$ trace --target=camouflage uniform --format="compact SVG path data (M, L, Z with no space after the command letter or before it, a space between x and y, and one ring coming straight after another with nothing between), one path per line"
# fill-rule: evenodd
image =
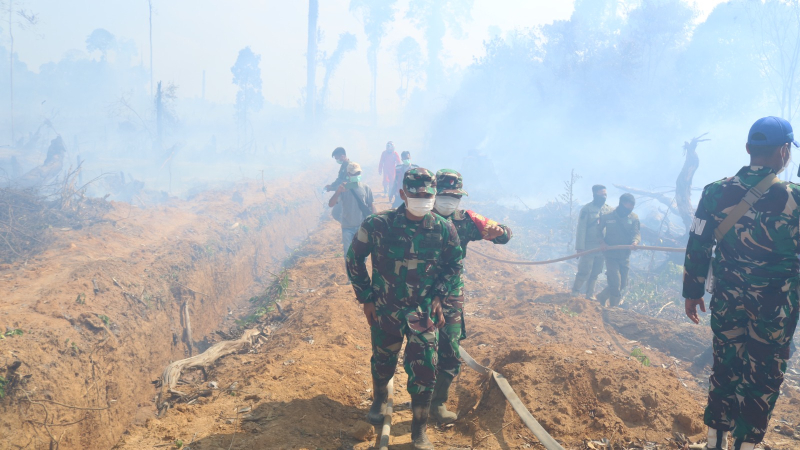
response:
M582 207L580 211L576 235L576 243L575 248L578 253L604 246L603 230L600 225L600 216L610 213L612 209L607 203L599 206L592 201ZM586 283L586 298L593 298L597 279L604 267L604 255L600 252L580 257L578 264L578 269L572 290L573 295L577 295Z
M604 304L607 299L610 306L619 306L622 300L623 292L627 286L630 261L631 250L609 250L604 252L608 285L601 293L597 295L597 300ZM632 212L622 215L618 206L613 212L600 216L600 226L605 232L605 243L609 246L639 244L641 240L640 233L640 222L637 214Z
M715 282L710 307L714 360L704 421L712 429L731 432L737 441L759 443L763 438L782 383L789 356L789 345L798 321L798 276L800 265L797 255L800 250L800 186L790 183L780 183L772 186L716 245L712 265ZM774 171L762 166L745 166L733 177L714 182L705 187L696 212L686 252L683 297L690 299L702 298L709 265L715 243L714 231L719 224L742 199L747 191Z
M466 338L463 313L464 299L462 273L453 281L448 298L442 305L445 318L445 326L439 330L438 365L438 376L447 376L452 379L459 374L461 365L459 351L459 342ZM468 243L485 239L484 235L476 221L481 224L489 223L496 224L471 211L463 210L457 210L447 217L456 228L464 255L466 257ZM463 178L458 172L448 169L438 171L436 176L438 194L451 193L461 195L468 195L463 189ZM497 224L504 230L504 234L491 241L496 244L507 244L513 235L509 227Z
M375 302L378 320L371 330L373 352L371 362L373 379L379 384L387 382L394 374L404 336L407 340L404 358L404 367L409 377L407 389L410 394L429 393L433 391L437 359L435 327L431 314L431 303L434 296L445 298L453 281L461 271L463 254L454 225L434 213L427 213L419 223L406 218L406 209L403 205L398 208L370 216L361 225L347 255L347 271L359 303ZM406 173L404 183L405 192L424 192L435 193L435 178L427 169L418 168ZM372 280L368 274L363 259L370 255L372 263Z

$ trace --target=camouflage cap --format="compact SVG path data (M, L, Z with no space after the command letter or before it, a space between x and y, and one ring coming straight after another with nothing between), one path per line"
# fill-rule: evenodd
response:
M427 169L423 168L413 168L406 172L403 178L403 189L406 193L413 194L420 194L425 193L432 194L436 194L436 179L434 173Z
M350 162L347 167L347 173L350 175L355 175L362 172L361 166L358 163L354 162Z
M460 173L451 169L441 169L436 174L436 180L437 194L444 194L469 195L463 188L463 179Z

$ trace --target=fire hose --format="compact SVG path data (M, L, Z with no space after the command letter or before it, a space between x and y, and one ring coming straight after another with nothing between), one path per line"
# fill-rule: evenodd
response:
M467 366L484 375L491 375L497 385L507 400L526 426L547 450L565 450L539 423L528 410L511 387L503 375L477 363L461 346L458 351ZM381 450L388 450L389 439L391 427L391 416L393 409L393 378L389 382L388 389L389 393L382 428L376 439L376 446Z
M520 265L544 265L551 264L581 257L587 255L612 250L656 251L662 252L683 253L687 250L683 248L651 246L629 245L612 246L600 247L566 256L554 259L539 261L514 261L502 259L490 256L470 247L469 253L473 252L481 256L494 261L507 264Z

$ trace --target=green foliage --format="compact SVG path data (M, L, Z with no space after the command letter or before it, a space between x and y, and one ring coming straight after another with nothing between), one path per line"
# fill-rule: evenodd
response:
M79 293L76 299L76 303L81 305L85 304L86 297L85 293Z
M100 314L102 315L98 315L98 319L99 317L107 327L108 326L110 325L110 319L108 316L104 315Z
M667 302L674 301L679 304L682 300L682 287L683 267L669 262L658 272L639 273L631 272L625 295L625 301L633 310L649 315L655 315ZM682 314L683 308L676 310Z
M180 439L176 439L174 443L175 447L175 448L179 449L183 447L183 441Z
M632 349L630 356L637 360L644 366L650 367L651 363L649 357L645 355L641 348L637 346Z
M574 317L578 315L578 313L573 311L566 305L562 305L560 308L560 311L570 317Z
M4 398L6 394L5 388L8 383L8 382L4 377L0 376L0 399Z
M2 334L0 334L0 339L5 339L5 337L9 337L20 336L24 333L22 329L16 328L18 329L15 329L9 330Z
M274 276L273 280L267 289L261 295L250 298L249 302L253 304L256 308L253 313L236 322L240 327L244 328L260 319L275 310L275 304L284 299L290 287L290 280L287 272L285 270Z

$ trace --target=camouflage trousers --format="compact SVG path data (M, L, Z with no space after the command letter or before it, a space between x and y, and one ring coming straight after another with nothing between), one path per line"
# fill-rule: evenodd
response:
M372 346L371 369L373 378L383 384L393 377L398 363L398 356L405 338L404 368L408 376L407 390L411 394L416 394L433 391L434 386L437 360L436 337L436 328L430 317L429 309L415 308L405 308L389 312L383 311L379 307L377 323L371 327L371 340Z
M747 284L718 279L710 305L711 323L713 334L713 367L709 385L708 403L704 415L705 424L718 430L731 431L734 438L747 442L757 443L762 441L783 381L789 355L789 346L798 322L798 281L794 279L757 283L747 279Z
M460 372L461 364L459 349L460 341L466 338L463 313L464 297L461 296L457 297L451 297L442 303L443 312L445 320L445 325L438 330L438 355L437 376L446 376L453 380Z

